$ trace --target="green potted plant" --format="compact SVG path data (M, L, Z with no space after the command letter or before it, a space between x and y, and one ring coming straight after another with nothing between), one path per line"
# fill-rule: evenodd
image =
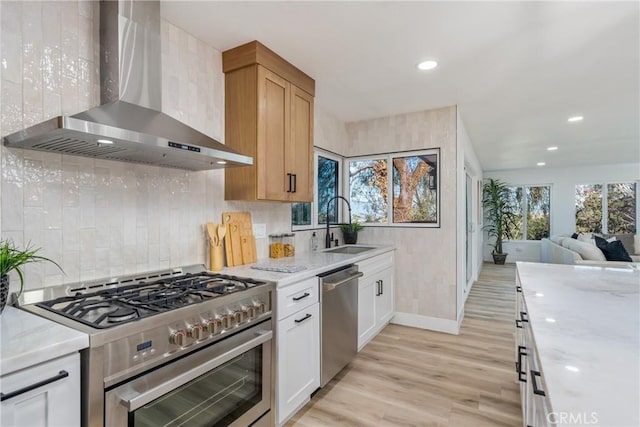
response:
M491 179L483 185L483 194L482 203L486 220L486 224L483 228L487 233L490 238L495 238L494 242L489 245L493 247L492 255L495 264L503 265L504 264L508 254L503 252L503 240L512 238L511 233L511 227L516 225L512 206L510 202L508 186L503 181L495 179Z
M4 310L8 297L10 284L9 279L9 273L15 270L20 280L20 289L16 296L16 300L22 293L24 286L24 273L23 268L27 263L47 261L53 263L62 271L61 267L55 262L45 257L36 254L41 248L34 248L29 245L23 250L18 249L12 241L0 241L0 314Z
M340 226L345 244L357 244L357 237L358 231L362 230L363 226L357 222L353 222L348 224L341 224Z

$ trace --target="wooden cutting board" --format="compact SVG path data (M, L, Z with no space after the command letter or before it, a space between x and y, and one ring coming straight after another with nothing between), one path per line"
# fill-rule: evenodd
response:
M222 214L222 221L227 227L227 236L225 239L225 249L227 260L227 266L233 266L256 262L257 258L256 243L253 234L253 227L250 212L226 212Z

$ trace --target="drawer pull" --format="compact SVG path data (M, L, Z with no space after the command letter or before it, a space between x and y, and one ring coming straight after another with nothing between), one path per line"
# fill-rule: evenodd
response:
M298 297L291 298L294 300L292 301L299 301L305 298L310 296L310 293L305 292L304 294Z
M295 323L301 323L308 319L312 317L312 315L310 314L305 314L307 315L300 319L294 319Z
M520 293L522 292L522 287L520 286L516 286L516 291Z
M522 311L520 313L522 323L523 322L529 322L528 315L526 312Z
M4 401L46 385L62 379L68 377L69 373L65 370L61 370L57 375L52 377L30 385L17 390L6 394L0 392L0 401Z
M516 363L516 371L518 375L518 380L521 382L526 382L526 373L521 370L523 364L522 361L522 357L527 355L526 351L526 347L522 346L518 346L518 359ZM523 377L524 374L524 379Z
M516 319L515 321L516 327L521 329L523 328L522 324L522 320Z
M529 372L531 373L532 383L533 393L537 395L546 396L546 394L542 389L538 388L537 382L536 381L536 377L540 377L541 375L542 374L538 371L532 370Z

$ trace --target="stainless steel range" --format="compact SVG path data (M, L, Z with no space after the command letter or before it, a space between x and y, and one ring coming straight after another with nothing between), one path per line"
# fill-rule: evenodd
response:
M112 280L54 287L25 292L21 298L21 308L89 334L91 347L81 352L82 370L82 424L89 426L157 426L161 425L226 426L271 425L273 395L272 384L274 284L207 272L203 266L191 266Z

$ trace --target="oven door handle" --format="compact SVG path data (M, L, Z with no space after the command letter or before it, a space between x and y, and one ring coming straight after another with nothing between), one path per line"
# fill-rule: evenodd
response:
M199 377L207 372L260 345L272 339L273 333L269 330L256 331L257 336L252 339L213 359L190 370L176 376L170 380L163 383L143 393L140 393L134 390L128 390L118 394L121 404L128 408L129 413L134 411L154 400L183 385Z

